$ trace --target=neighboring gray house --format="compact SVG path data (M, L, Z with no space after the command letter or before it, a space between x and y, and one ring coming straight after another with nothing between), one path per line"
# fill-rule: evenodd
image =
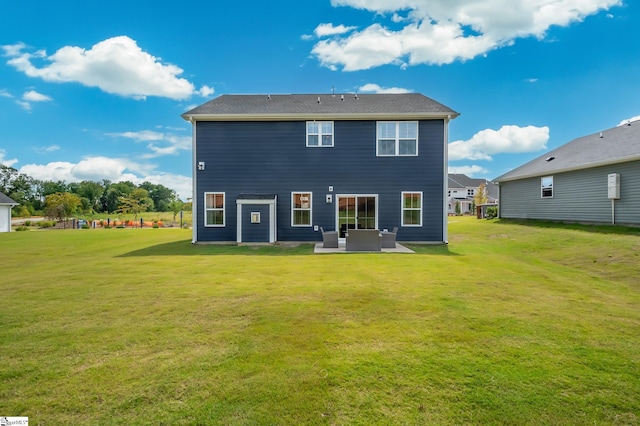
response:
M447 166L448 122L459 114L422 94L308 94L304 95L223 95L181 115L193 125L193 242L245 242L318 241L322 239L320 228L339 231L341 236L349 229L391 229L399 226L397 237L400 241L447 242Z
M448 174L448 213L452 214L456 213L456 204L460 203L460 213L464 214L471 213L475 215L475 213L472 209L474 198L480 185L484 183L487 196L487 204L498 204L498 189L497 185L487 179L477 178L470 178L463 174Z
M4 194L0 192L0 232L11 232L11 216L12 218L11 210L13 206L18 205L16 202Z
M522 218L593 223L612 223L640 225L640 120L597 133L578 138L495 179L499 186L499 215L503 218Z

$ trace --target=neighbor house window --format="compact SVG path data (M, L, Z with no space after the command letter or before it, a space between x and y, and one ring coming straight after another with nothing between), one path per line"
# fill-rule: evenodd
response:
M422 192L402 192L402 226L422 226Z
M312 220L312 194L309 192L292 192L292 226L311 226Z
M414 156L418 155L418 122L412 121L403 121L399 122L377 122L377 142L376 151L378 156Z
M307 124L307 147L331 147L334 145L333 132L333 121L309 121Z
M221 193L205 193L205 226L216 226L220 227L225 226L225 193Z
M467 195L470 196L474 196L475 194L475 190L473 189L467 189Z
M553 177L551 176L549 177L542 177L541 180L541 197L544 198L549 198L553 197Z

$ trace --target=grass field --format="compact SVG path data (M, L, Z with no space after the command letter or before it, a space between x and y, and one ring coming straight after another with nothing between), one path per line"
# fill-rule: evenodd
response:
M0 234L0 416L28 416L31 424L138 425L222 424L226 425L289 424L351 425L464 424L635 425L640 423L640 229L570 226L452 218L449 246L411 246L417 254L312 254L311 244L295 247L191 246L189 229L46 230Z

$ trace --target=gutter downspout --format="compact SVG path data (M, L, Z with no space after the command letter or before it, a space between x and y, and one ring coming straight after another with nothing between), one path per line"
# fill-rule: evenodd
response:
M444 121L445 122L444 131L444 151L443 190L443 239L444 244L448 244L448 198L447 194L448 186L448 129L449 123L451 119L451 115L447 115Z
M196 151L196 122L191 116L189 120L192 124L192 240L191 244L196 244L198 240L197 239L198 216L197 212L198 210L197 203L198 195L196 191L197 189L197 174Z

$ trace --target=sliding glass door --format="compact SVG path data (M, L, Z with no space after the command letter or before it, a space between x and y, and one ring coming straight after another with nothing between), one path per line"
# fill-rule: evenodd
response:
M340 238L344 238L348 229L377 229L377 195L337 195L337 211L338 224L337 228L340 232Z

